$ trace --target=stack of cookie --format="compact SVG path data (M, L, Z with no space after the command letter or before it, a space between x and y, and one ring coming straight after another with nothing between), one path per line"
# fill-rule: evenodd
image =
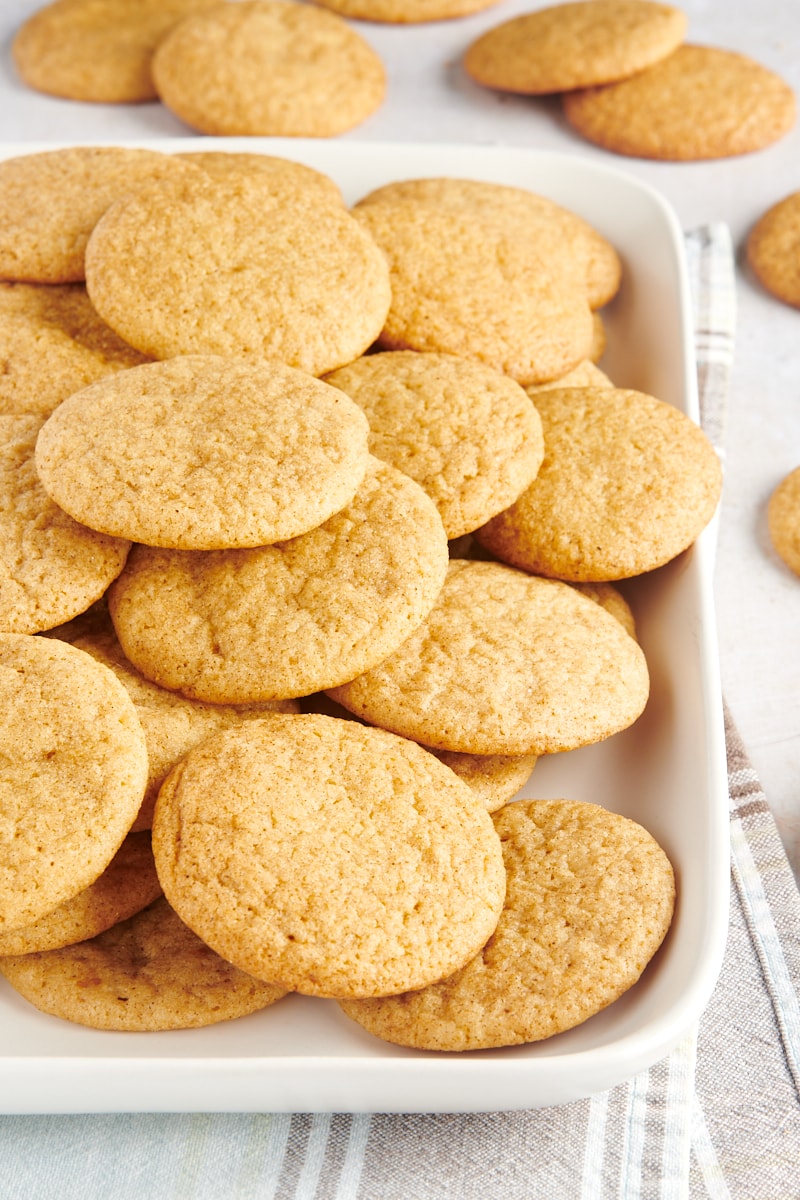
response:
M575 215L527 192L468 181L426 180L380 189L348 212L333 182L271 159L137 157L137 151L75 150L8 161L0 172L9 339L8 442L0 644L4 706L2 973L43 1010L102 1028L151 1029L210 1023L269 1005L290 991L338 999L365 1027L405 1043L453 1050L537 1039L584 1020L633 984L667 932L674 902L673 872L661 848L635 823L588 804L544 800L506 806L542 756L607 738L633 724L648 701L649 674L627 604L612 582L657 567L687 548L710 518L719 495L719 465L699 429L666 403L611 386L591 360L596 312L620 286L620 262L611 246ZM39 170L75 201L48 244L29 183ZM424 1015L398 1019L383 1001L414 992ZM125 865L153 827L154 867ZM43 345L54 368L31 366L29 345ZM113 880L135 875L136 898Z

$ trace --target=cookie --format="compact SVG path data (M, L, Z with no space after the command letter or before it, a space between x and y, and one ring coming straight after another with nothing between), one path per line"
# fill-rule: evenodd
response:
M374 460L354 500L319 528L285 543L249 549L200 552L134 547L125 572L109 591L109 610L125 655L147 678L190 697L217 703L242 703L304 696L354 677L393 651L422 621L437 597L447 566L447 542L438 512L418 484L393 468Z
M169 775L158 796L153 829L154 856L165 894L183 920L222 956L260 979L279 980L291 989L319 997L385 995L446 977L482 946L496 926L506 889L500 844L484 806L452 772L420 747L379 730L319 715L274 716L220 734L193 750Z
M740 155L763 149L786 135L797 118L794 91L779 75L745 55L720 48L685 43L664 60L619 83L564 94L563 109L567 120L585 139L618 154L649 159L681 161L706 160Z
M513 798L530 778L537 761L537 755L477 755L452 752L427 748L452 770L483 802L488 812L493 813Z
M770 293L789 305L800 308L800 191L787 196L769 208L756 222L750 231L746 241L746 260L759 281Z
M497 929L480 954L447 980L416 992L381 999L340 1001L343 1011L372 1034L400 1045L439 1051L462 1051L535 1042L579 1025L615 1001L636 983L666 936L673 915L675 892L674 874L667 856L652 836L636 822L589 803L563 800L525 800L506 806L495 818L507 872L507 897Z
M215 0L86 0L57 0L37 10L18 30L12 44L13 61L20 78L30 87L47 94L78 101L109 103L133 103L156 99L156 91L151 77L150 64L156 45L174 25L188 15L212 6Z
M385 94L385 72L381 59L364 38L337 14L283 0L244 0L236 4L220 4L183 21L161 40L152 62L152 75L161 101L186 124L206 134L221 135L330 137L340 134L363 122L381 105Z
M31 413L45 418L68 396L100 378L146 361L146 357L126 344L97 316L82 285L41 285L0 282L0 413L11 414Z
M581 0L553 5L520 15L486 31L469 45L463 59L464 68L473 80L486 87L530 95L563 92L624 79L652 65L673 52L682 43L687 27L687 16L676 7L647 0Z
M720 498L722 478L718 455L700 427L674 407L646 394L624 389L586 388L542 391L535 398L543 422L546 456L535 482L511 507L476 532L476 539L500 559L530 572L578 582L614 581L655 569L689 547L713 516Z
M87 252L87 290L100 316L128 343L157 359L196 353L272 359L319 376L351 361L367 350L382 328L391 299L387 262L375 243L346 210L331 204L283 204L267 179L255 174L213 178L193 167L192 177L155 184L114 206L95 227Z
M143 734L130 697L108 669L68 644L51 639L0 633L0 699L4 716L2 739L2 808L4 819L0 832L0 932L30 925L93 883L115 856L139 809L147 776L147 758Z
M367 470L369 425L360 407L336 389L290 366L202 356L186 356L133 368L93 384L62 403L42 427L37 440L36 463L42 485L56 503L78 521L104 533L153 546L203 550L262 545L290 539L315 528L352 500Z
M96 1029L135 1032L197 1028L240 1017L270 1006L286 994L286 988L255 980L219 957L185 926L162 898L141 912L92 939L60 949L40 953L0 958L0 972L17 992L38 1009L53 1016Z
M584 595L596 602L617 619L630 636L636 638L637 634L635 617L632 609L626 598L622 594L613 584L605 582L595 583L576 583L572 585Z
M529 386L525 389L535 404L538 392L545 389L578 388L587 386L604 387L614 387L613 383L607 375L590 358L582 362L561 378L549 381L543 384Z
M325 381L348 394L364 412L370 427L369 445L371 453L416 480L436 504L448 538L455 538L478 527L513 502L536 476L544 454L539 416L522 387L513 380L480 363L451 356L410 351L369 354L327 376Z
M565 244L565 255L586 260L587 301L594 310L608 303L619 290L622 271L619 255L610 241L579 215L544 196L526 189L480 180L443 177L434 177L391 182L371 191L358 202L356 210L371 204L413 201L437 208L459 211L502 220L504 229L513 229L520 240L548 241L553 235Z
M293 198L297 195L312 197L316 200L327 201L342 205L344 201L340 188L329 176L300 162L277 156L252 152L210 151L182 151L175 156L201 168L212 175L225 175L231 172L248 173L256 172L267 175L274 190Z
M417 23L450 19L468 15L492 6L500 0L315 0L325 7L349 18L396 24Z
M122 684L132 699L144 733L148 759L148 779L141 806L131 829L137 831L149 829L159 788L174 765L191 749L213 733L248 720L259 719L269 711L294 712L299 708L295 700L278 700L249 705L210 704L189 699L152 683L139 673L125 657L106 613L106 624L87 632L78 632L72 639L64 638L110 669Z
M169 155L146 149L118 147L88 146L63 148L17 156L0 161L0 279L55 284L84 281L84 254L91 230L111 204L144 183L173 176L192 176L199 170Z
M546 242L520 239L516 223L463 208L437 208L429 204L410 199L358 205L352 213L386 255L390 268L391 304L378 340L381 348L448 353L478 361L512 377L524 386L564 374L589 354L592 337L592 317L586 294L586 261L573 259L567 241L553 232Z
M94 937L145 908L160 896L161 890L152 855L149 832L130 833L107 867L94 883L29 926L0 934L0 956L21 955L60 948Z
M334 699L365 720L434 748L477 754L536 754L553 753L598 741L632 724L644 709L649 689L647 666L641 649L611 614L564 583L531 576L499 563L451 560L445 584L425 622L392 654L357 679L328 691Z
M124 568L131 542L98 533L75 521L49 498L39 480L34 457L36 440L41 424L39 417L0 415L0 631L34 633L56 626L80 614L98 599Z
M768 502L768 526L770 539L773 546L781 558L791 570L800 576L800 466L787 475L775 488Z

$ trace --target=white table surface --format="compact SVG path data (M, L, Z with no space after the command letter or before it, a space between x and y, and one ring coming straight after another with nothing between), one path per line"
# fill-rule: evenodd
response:
M463 51L479 33L514 15L545 6L544 0L506 0L482 13L452 21L410 27L353 23L384 59L388 75L387 98L379 111L346 138L357 140L448 142L514 145L606 160L657 187L671 203L685 229L716 219L728 222L739 253L737 346L726 442L726 478L721 516L716 581L717 612L723 690L773 810L796 874L800 877L800 580L783 566L768 543L765 506L777 482L800 462L800 312L773 300L755 284L742 260L742 242L754 220L779 198L800 188L800 124L776 145L754 154L707 163L659 163L613 156L581 140L565 123L557 101L503 96L475 86L459 67ZM90 105L55 99L28 90L17 80L8 50L14 31L41 4L36 0L2 0L0 7L0 141L104 142L188 135L192 133L158 103L124 106ZM800 4L795 0L684 0L681 6L689 18L688 40L743 52L779 73L800 96Z

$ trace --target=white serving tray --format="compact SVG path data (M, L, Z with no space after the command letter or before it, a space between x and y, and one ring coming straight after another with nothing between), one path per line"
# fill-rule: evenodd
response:
M729 870L726 760L712 593L713 529L708 528L693 548L669 565L626 586L651 671L652 695L644 714L632 728L602 744L540 760L522 795L595 801L641 822L662 843L676 869L679 895L675 919L667 940L636 986L602 1013L569 1032L534 1045L453 1055L403 1049L378 1041L343 1016L335 1002L292 995L262 1013L206 1029L148 1034L97 1032L40 1014L0 980L0 1112L11 1113L174 1111L330 1111L431 1112L503 1111L564 1103L611 1087L665 1056L689 1030L707 1003L720 968L726 938ZM163 150L256 150L302 161L335 177L349 202L392 179L443 175L491 180L539 191L581 214L616 245L624 262L621 294L603 313L609 340L603 367L617 385L647 391L699 419L689 297L680 227L672 210L656 191L623 172L576 157L506 148L300 140L188 138L130 143ZM0 158L56 147L50 143L0 144Z

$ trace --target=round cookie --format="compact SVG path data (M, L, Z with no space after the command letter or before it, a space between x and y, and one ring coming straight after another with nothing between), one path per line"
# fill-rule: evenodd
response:
M573 583L572 586L601 606L617 619L630 636L636 638L637 634L634 614L628 602L622 594L613 584L605 582L595 583Z
M580 363L572 370L560 378L542 384L529 386L525 390L535 404L537 395L541 390L552 389L590 387L606 387L613 388L613 384L609 377L590 358Z
M613 616L566 584L531 576L499 563L451 560L444 587L427 619L395 652L352 682L328 690L334 699L365 720L431 747L474 754L552 754L601 740L633 723L643 710L649 691L648 669L642 651Z
M106 614L106 627L77 635L71 639L73 645L87 653L113 671L132 699L144 733L148 758L148 779L140 810L131 828L135 831L150 829L158 790L171 769L193 747L216 732L252 719L260 719L270 711L293 712L299 710L295 700L266 701L260 704L244 705L211 704L189 699L151 682L139 673L125 657Z
M0 630L29 634L49 629L80 614L99 598L124 567L130 547L129 541L101 534L74 521L48 497L38 478L34 458L36 439L42 423L38 416L0 416Z
M162 894L152 855L149 832L129 833L113 859L94 883L29 926L0 934L0 956L29 954L75 944L96 936L120 921L125 920L149 905Z
M459 753L429 748L431 752L445 764L482 799L488 812L493 813L513 798L529 779L537 762L537 755L479 755Z
M371 453L416 480L436 504L449 540L473 530L514 501L535 477L543 457L541 426L536 410L522 387L513 380L480 363L452 356L410 351L369 354L327 376L325 381L348 394L365 413L370 427L369 446Z
M383 251L389 263L392 301L378 341L382 348L448 353L481 362L526 385L562 375L589 354L592 337L592 315L588 304L585 281L586 263L571 256L568 244L553 231L546 244L536 240L520 240L516 222L461 208L439 209L430 204L410 199L358 205L352 213Z
M336 389L307 374L278 363L247 362L213 356L186 356L134 368L97 382L63 402L42 427L36 444L36 464L42 485L56 503L78 521L98 531L153 546L203 550L262 545L292 538L315 528L352 500L367 470L369 427L361 409Z
M19 29L12 43L13 60L20 77L28 86L44 93L73 100L106 103L134 103L156 99L156 93L150 70L152 54L161 38L179 21L188 15L216 4L216 0L56 0L36 10Z
M341 205L345 203L340 189L332 178L300 162L273 155L251 152L211 151L182 151L175 156L203 169L213 176L224 176L232 172L265 174L269 178L272 188L282 195L293 198L296 193L322 201L328 201Z
M161 101L186 124L206 134L220 135L328 137L342 134L367 119L382 103L385 93L385 71L379 56L354 28L337 15L310 6L278 0L243 0L235 4L225 3L183 21L160 42L152 61L153 79Z
M514 229L516 238L541 242L553 238L565 242L565 254L586 260L586 284L588 303L594 310L608 303L619 290L622 270L620 258L614 246L588 222L575 213L544 196L528 190L489 181L444 177L433 177L391 182L370 192L357 203L356 209L378 203L412 202L501 220L505 229Z
M773 295L784 302L795 307L800 307L800 190L787 196L772 206L762 215L749 232L746 243L746 255L748 263L761 284Z
M374 242L343 207L305 201L285 206L265 176L236 174L214 178L192 167L192 177L152 185L112 208L96 226L86 253L87 289L97 312L128 342L156 359L196 353L272 359L319 376L355 359L369 347L380 331L390 304L388 263Z
M439 592L447 566L447 542L438 512L417 483L374 459L355 500L316 530L275 546L223 551L174 551L135 546L124 573L109 592L109 610L124 653L147 678L187 696L216 703L241 703L303 696L355 677L395 649L424 619Z
M452 772L420 747L380 730L316 714L272 717L220 734L193 750L167 778L157 801L153 831L154 856L165 894L185 922L222 956L258 978L281 981L293 990L316 996L376 996L418 987L449 975L480 949L496 926L506 889L500 844L484 806Z
M502 843L507 874L507 897L497 929L480 954L446 981L412 993L379 999L340 1002L344 1012L374 1035L396 1044L431 1050L462 1051L535 1042L576 1026L612 1003L635 984L667 934L674 910L675 882L669 859L651 835L635 822L594 805L575 801L521 800L505 807L494 819Z
M792 89L779 75L744 55L715 47L683 44L673 54L634 76L619 83L563 94L563 108L567 120L584 138L608 150L628 156L660 160L689 161L722 158L757 151L774 143L790 131L796 119L796 102Z
M132 701L110 671L81 651L55 639L0 633L0 702L4 716L1 748L3 769L0 781L0 808L5 816L0 831L0 932L29 926L95 881L114 857L136 816L147 779L147 759L144 738Z
M56 284L84 281L84 257L90 233L104 212L121 197L154 180L197 175L198 169L161 152L129 147L82 146L33 153L0 160L0 279Z
M789 473L777 486L772 493L768 505L768 526L771 542L781 558L791 570L800 576L800 466Z
M466 72L482 86L524 94L548 94L607 83L629 77L672 53L682 43L687 27L687 16L676 7L647 0L579 0L550 6L510 19L480 35L467 49L463 61Z
M163 898L141 912L92 939L60 949L40 953L0 958L0 972L20 995L44 1013L96 1029L135 1032L197 1028L240 1017L267 1007L287 994L282 986L255 980L218 956L184 925Z
M661 566L689 547L715 514L723 480L718 455L700 427L674 407L645 394L625 389L584 388L542 391L535 400L543 422L546 455L536 481L511 507L476 532L476 539L500 559L530 572L578 582L609 581L630 577Z
M126 344L96 314L82 284L42 285L1 282L0 287L0 362L3 368L0 378L0 413L30 413L45 418L68 396L100 378L146 361L146 357Z
M316 0L316 2L349 18L388 23L401 24L417 23L450 19L468 15L492 6L500 0Z

